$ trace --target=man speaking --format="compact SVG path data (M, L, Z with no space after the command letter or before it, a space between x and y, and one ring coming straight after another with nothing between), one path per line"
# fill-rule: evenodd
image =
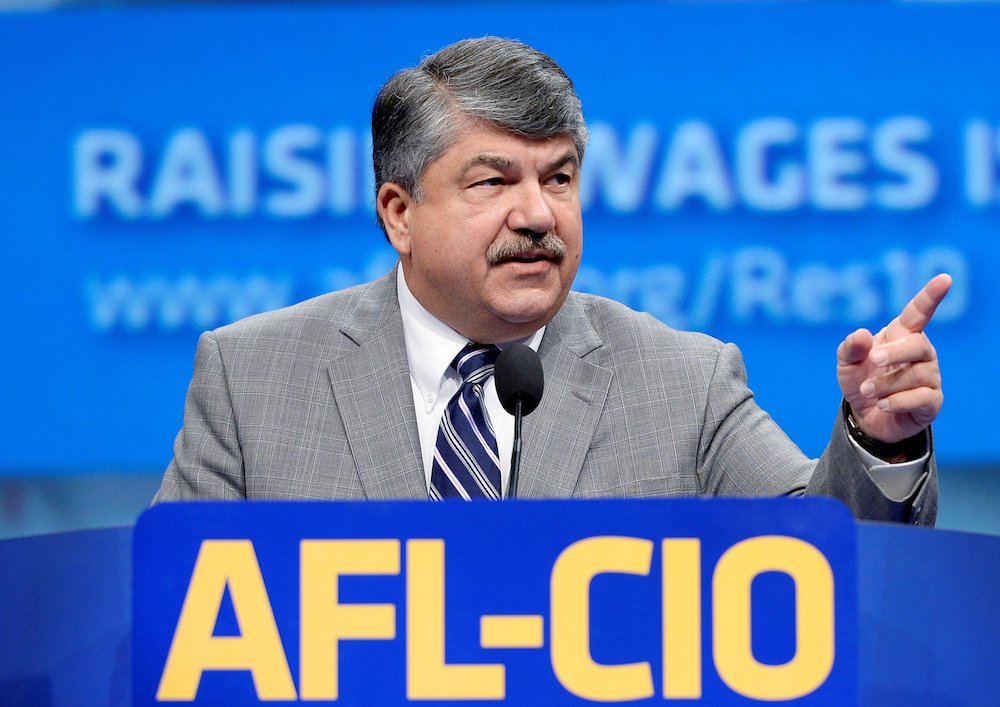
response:
M836 351L837 375L845 402L835 411L832 438L820 460L807 459L753 399L738 348L695 333L681 332L605 298L569 292L582 256L583 237L579 185L588 131L571 80L550 57L513 40L485 38L454 43L390 79L374 102L372 124L378 220L399 257L398 267L378 280L244 320L201 336L181 430L157 499L330 499L499 498L513 494L510 467L516 422L499 401L494 367L499 352L518 342L539 353L545 392L525 426L517 496L526 498L826 495L845 501L857 517L932 524L937 509L937 481L928 428L943 401L937 355L923 331L951 284L948 275L937 276L877 335L858 329Z

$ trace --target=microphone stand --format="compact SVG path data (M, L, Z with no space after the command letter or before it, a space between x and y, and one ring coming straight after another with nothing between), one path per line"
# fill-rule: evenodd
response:
M522 444L521 437L522 409L522 398L519 394L515 400L514 423L514 439L509 482L508 487L508 500L517 499L517 488Z

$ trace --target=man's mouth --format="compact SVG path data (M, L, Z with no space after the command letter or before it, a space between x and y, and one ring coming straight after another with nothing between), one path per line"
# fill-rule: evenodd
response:
M547 251L537 250L533 250L528 252L512 255L505 258L500 262L533 263L545 260L553 260L553 255Z

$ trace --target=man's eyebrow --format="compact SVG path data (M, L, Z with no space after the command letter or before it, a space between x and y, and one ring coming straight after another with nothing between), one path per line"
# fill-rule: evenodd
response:
M493 154L479 154L471 158L464 166L463 173L477 166L484 166L495 169L499 171L508 171L513 165L512 161L507 158Z
M514 164L509 158L494 154L485 153L473 156L464 166L463 173L477 166L483 166L505 172L513 168ZM579 167L579 159L574 151L569 151L545 166L544 171L549 172L557 170L567 165Z
M569 164L570 164L574 167L579 167L579 160L575 152L570 151L566 153L559 158L555 160L546 167L545 171L549 172L557 170Z

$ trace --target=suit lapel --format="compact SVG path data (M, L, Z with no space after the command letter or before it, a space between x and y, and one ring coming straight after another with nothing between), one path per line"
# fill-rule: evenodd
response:
M427 498L406 350L393 272L375 281L361 295L355 312L339 331L353 343L328 364L330 381L361 483L368 500ZM523 422L524 440L519 496L526 498L563 498L572 496L610 389L612 371L585 359L604 344L572 295L547 327L539 351L545 375L545 389L541 405Z
M344 428L366 497L371 500L392 499L427 499L427 494L421 457L405 344L395 288L395 271L371 284L360 297L358 306L352 316L341 328L341 333L355 344L329 363L328 373Z
M607 398L612 377L612 370L586 360L587 355L604 345L572 295L547 327L539 351L545 377L545 387L540 407L523 422L524 441L519 496L526 498L562 498L572 496Z

